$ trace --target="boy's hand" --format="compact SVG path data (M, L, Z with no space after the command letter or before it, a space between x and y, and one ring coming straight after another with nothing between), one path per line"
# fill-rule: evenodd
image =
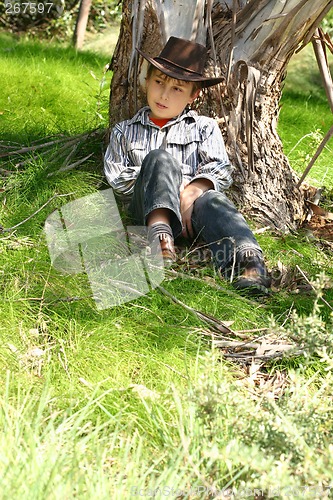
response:
M208 179L199 179L194 181L189 184L181 191L180 196L180 209L182 218L183 226L183 230L182 235L185 237L194 237L191 218L193 210L193 205L196 199L200 196L206 191L213 188L213 183Z

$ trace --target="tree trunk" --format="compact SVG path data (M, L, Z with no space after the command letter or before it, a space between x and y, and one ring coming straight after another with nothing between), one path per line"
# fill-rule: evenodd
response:
M77 19L73 37L73 41L75 48L79 50L82 48L86 30L87 25L91 6L92 0L81 0Z
M200 113L215 117L219 121L230 158L235 167L234 185L229 193L239 208L262 224L284 229L297 227L303 216L303 193L297 186L297 176L292 170L283 152L282 145L276 130L282 86L288 62L296 50L308 43L323 17L333 5L333 0L214 0L174 0L123 0L123 15L120 34L111 65L114 75L111 83L110 106L110 125L133 115L145 102L143 87L145 71L145 63L134 48L139 47L149 54L157 55L168 38L173 35L194 40L206 44L210 51L208 74L225 75L225 83L207 90L199 108Z

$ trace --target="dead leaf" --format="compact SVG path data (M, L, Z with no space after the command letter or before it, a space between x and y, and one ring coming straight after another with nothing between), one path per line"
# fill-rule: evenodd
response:
M141 398L146 399L146 398L154 400L158 399L160 396L158 393L149 389L145 386L140 384L132 384L128 387L131 388L133 392L136 392Z
M327 211L315 203L312 202L308 200L306 200L307 205L311 208L312 212L316 215L318 215L328 220L333 220L333 213Z

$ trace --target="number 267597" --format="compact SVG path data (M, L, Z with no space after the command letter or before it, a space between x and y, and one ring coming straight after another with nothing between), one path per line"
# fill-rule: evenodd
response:
M20 2L12 3L7 1L5 4L5 9L6 7L5 13L10 15L25 14L48 14L52 8L54 4L52 3L48 3Z

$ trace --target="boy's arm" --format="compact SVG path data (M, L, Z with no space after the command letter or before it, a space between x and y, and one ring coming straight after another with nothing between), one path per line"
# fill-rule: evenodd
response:
M132 193L136 179L140 171L140 166L129 165L127 150L126 145L126 140L121 130L116 127L111 131L110 137L110 141L104 157L104 171L107 181L116 192L123 195L128 195Z
M229 188L233 181L232 178L232 173L234 168L230 163L225 147L222 135L217 123L215 120L210 119L208 124L204 130L203 139L198 146L198 151L200 162L197 168L196 175L192 178L191 182L204 178L211 180L214 190L223 191Z

